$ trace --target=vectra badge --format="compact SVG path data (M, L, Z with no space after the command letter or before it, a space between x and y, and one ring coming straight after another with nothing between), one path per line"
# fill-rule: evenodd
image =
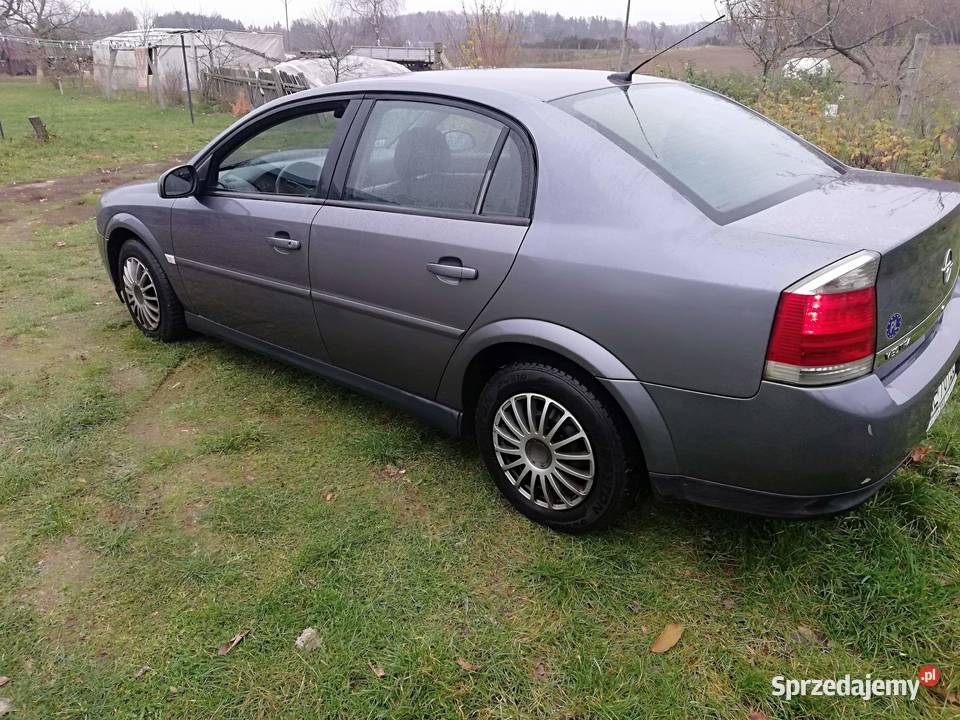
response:
M943 276L943 282L945 285L949 283L953 277L954 264L953 248L947 250L942 268L941 268Z

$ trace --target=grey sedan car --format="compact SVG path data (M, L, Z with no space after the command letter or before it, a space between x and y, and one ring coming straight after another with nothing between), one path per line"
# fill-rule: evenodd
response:
M483 460L500 490L523 514L557 529L582 530L609 523L646 482L660 495L770 516L799 517L847 510L875 494L938 418L956 382L960 337L960 296L955 292L960 242L960 185L850 168L743 106L682 82L572 70L439 71L349 82L280 99L247 115L158 182L121 187L104 195L97 213L103 263L139 330L164 342L179 339L188 329L226 339L388 401L453 434L475 434Z

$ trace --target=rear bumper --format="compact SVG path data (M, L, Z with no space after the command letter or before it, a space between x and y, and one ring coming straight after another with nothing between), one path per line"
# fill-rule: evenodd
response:
M650 385L644 386L662 417L669 434L675 465L664 469L648 461L654 487L660 494L726 508L773 516L800 517L838 512L864 502L880 488L926 434L937 387L960 358L960 295L955 293L941 319L909 356L893 369L839 385L809 389L764 381L753 398L738 399Z
M729 485L689 477L655 474L650 475L651 488L661 497L771 518L802 519L825 516L840 513L859 506L875 495L895 473L899 465L885 477L862 488L841 493L817 495L798 495L778 493Z

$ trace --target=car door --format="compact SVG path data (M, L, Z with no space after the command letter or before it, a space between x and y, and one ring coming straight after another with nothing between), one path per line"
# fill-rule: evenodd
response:
M434 395L443 370L458 341L502 283L515 258L530 221L533 187L533 153L522 129L509 119L458 102L405 97L366 99L352 129L344 152L332 183L337 189L314 222L310 260L312 292L318 321L333 362L340 367L428 398Z
M328 359L310 301L309 258L312 221L321 207L344 135L355 110L348 100L298 103L266 115L227 139L208 158L203 188L194 196L177 200L173 207L171 227L176 262L187 291L191 312L253 338L317 359Z

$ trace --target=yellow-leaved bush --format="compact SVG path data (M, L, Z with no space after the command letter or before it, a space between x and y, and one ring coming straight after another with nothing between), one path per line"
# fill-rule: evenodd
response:
M758 111L851 166L960 181L960 113L946 102L941 110L919 109L917 121L908 128L898 128L892 121L896 108L892 98L876 98L870 104L842 95L844 85L827 79L769 80L742 74L715 75L687 67L679 78L721 93Z

